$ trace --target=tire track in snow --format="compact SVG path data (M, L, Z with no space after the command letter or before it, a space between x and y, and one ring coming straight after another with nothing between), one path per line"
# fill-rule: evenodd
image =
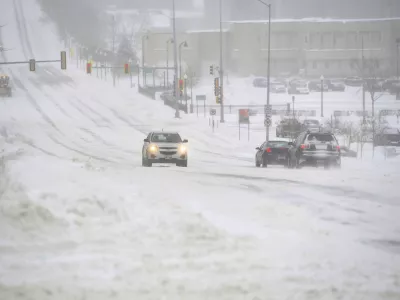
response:
M117 161L113 161L99 156L90 154L85 152L84 151L73 148L57 140L57 139L50 135L47 136L55 143L62 147L71 151L82 155L89 158L92 158L99 161L111 163L118 163Z

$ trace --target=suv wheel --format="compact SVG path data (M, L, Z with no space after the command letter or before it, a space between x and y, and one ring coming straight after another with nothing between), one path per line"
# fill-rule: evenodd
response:
M262 166L263 168L267 168L268 166L268 158L265 156L263 156L262 162Z
M260 167L261 165L258 161L256 157L255 162L256 167Z
M176 166L181 167L187 167L188 165L188 161L186 160L184 161L178 162L177 161Z

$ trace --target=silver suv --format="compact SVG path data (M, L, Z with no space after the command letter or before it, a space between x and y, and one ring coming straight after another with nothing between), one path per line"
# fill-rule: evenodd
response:
M153 163L167 163L176 164L176 166L187 167L188 161L188 153L186 143L188 143L188 140L182 140L179 134L175 132L151 132L144 141L144 144L142 150L142 166L151 167Z

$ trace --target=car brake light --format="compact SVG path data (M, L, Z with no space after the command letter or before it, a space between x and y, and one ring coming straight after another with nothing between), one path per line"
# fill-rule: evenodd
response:
M338 146L340 145L336 146L337 151L340 151L340 146Z
M310 147L310 145L308 144L303 144L299 147L304 150L305 149L309 149Z
M271 148L266 148L266 152L270 153L271 152Z

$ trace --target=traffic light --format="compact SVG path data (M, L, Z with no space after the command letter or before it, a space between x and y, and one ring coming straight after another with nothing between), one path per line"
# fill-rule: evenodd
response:
M181 78L179 81L179 89L182 93L184 86L184 82Z
M214 92L215 96L219 96L219 79L218 77L214 79Z
M62 51L61 54L61 68L62 70L66 70L67 69L66 58L66 51Z
M212 64L210 67L210 75L214 75L214 67Z
M220 98L219 96L216 96L216 103L219 104L221 103Z
M124 66L124 70L125 74L129 74L129 64L126 63Z
M87 64L87 69L86 67L87 73L87 74L91 74L92 72L92 65L89 61Z
M176 82L174 78L173 85L173 97L177 98L176 97Z
M31 59L29 62L29 67L30 71L35 71L35 67L37 66L35 66L36 62L35 59Z

